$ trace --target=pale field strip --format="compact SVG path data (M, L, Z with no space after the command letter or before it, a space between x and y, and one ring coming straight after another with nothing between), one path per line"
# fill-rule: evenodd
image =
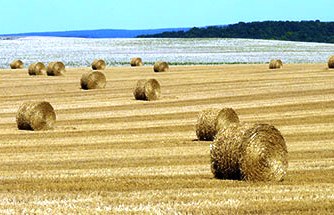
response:
M160 107L140 109L132 109L131 111L127 110L122 111L112 110L112 106L110 107L111 111L104 111L90 112L88 117L97 118L100 116L107 117L117 117L139 115L149 115L153 113L158 114L175 113L190 112L194 112L206 108L219 108L227 106L228 107L233 107L234 109L249 108L258 108L266 106L274 106L279 104L282 105L282 104L291 105L300 103L306 100L314 102L324 102L329 100L334 99L334 94L332 95L317 95L305 96L301 95L297 98L287 98L267 99L252 101L230 101L224 102L214 103L215 99L212 97L212 104L195 105L191 105L175 107L168 107L166 108ZM57 118L61 120L62 118L66 118L67 120L76 119L86 119L88 114L80 112L82 113L70 114L62 113L64 114L58 114ZM8 123L13 122L13 117L4 117L0 119L0 123ZM10 109L11 113L17 110L17 107ZM122 105L122 101L116 101L116 104ZM55 104L55 109L57 106Z
M11 179L11 180L16 179L58 179L83 177L129 177L134 176L138 177L143 176L147 177L160 176L165 176L169 177L178 176L187 176L191 175L195 177L198 175L211 174L210 165L204 164L206 165L188 165L166 166L136 167L108 168L99 168L95 167L94 169L75 169L43 170L33 170L16 172L18 171L2 171L2 175L0 176L0 180ZM296 170L297 171L320 170L330 170L334 172L334 158L329 159L321 159L308 161L302 160L292 161L290 162L288 171ZM41 158L35 158L37 163L44 160ZM136 157L140 158L146 157L142 155ZM135 158L135 157L129 156L126 158ZM76 161L80 160L80 157L76 159ZM48 162L56 161L52 159ZM64 161L74 161L65 159ZM61 160L57 156L57 160Z

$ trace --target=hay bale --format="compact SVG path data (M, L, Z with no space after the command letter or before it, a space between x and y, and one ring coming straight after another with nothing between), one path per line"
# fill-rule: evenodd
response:
M271 60L269 64L269 69L281 69L283 66L283 62L279 59L275 60Z
M106 84L106 79L105 75L101 72L97 71L89 71L91 72L84 73L81 78L80 82L81 86L81 88L86 90L93 89L100 89L105 88Z
M232 124L239 124L239 118L236 112L231 108L224 108L220 110L220 113L219 111L215 124L216 122L216 128L217 132L223 130L224 130L230 126Z
M328 68L330 69L334 69L334 55L330 57L328 61Z
M238 116L235 111L231 108L225 108L221 109L213 108L209 108L211 109L206 109L199 113L197 122L196 127L196 134L199 140L203 140L212 141L217 133L218 131L226 129L229 126L234 123L239 123L239 119Z
M18 129L23 130L47 130L52 129L56 120L56 115L54 110L50 103L48 102L42 101L44 102L26 102L22 104L19 108L17 112L16 119Z
M212 141L217 133L216 124L217 126L217 117L221 109L215 108L210 108L201 111L198 116L196 127L196 134L199 140L201 140Z
M65 71L65 67L64 63L57 61L59 62L50 62L47 67L47 75L50 76L59 76L63 75Z
M13 69L23 69L24 67L24 63L20 60L17 59L13 60L10 64L10 68Z
M134 67L139 66L143 66L143 63L141 58L139 57L134 57L136 58L132 58L130 62L131 66Z
M151 79L147 80L138 80L136 86L133 91L133 94L136 100L142 100L151 101L160 99L161 91L160 83L155 79Z
M154 65L153 70L154 68L154 72L164 72L169 71L169 66L167 62L157 61Z
M133 94L136 100L147 100L145 94L145 84L147 80L143 79L142 80L138 80L136 86L133 91Z
M286 174L288 166L287 153L288 155L287 147L284 139L281 133L274 126L266 124L254 124L251 129L247 129L243 135L242 140L240 166L240 170L245 180L254 181L282 181Z
M35 62L37 63L33 63L29 65L28 70L29 75L42 75L46 73L46 68L44 64L40 62Z
M241 179L251 181L282 181L286 173L288 165L287 156L287 148L283 137L279 131L274 126L265 124L241 124L243 125L233 124L225 130L219 131L215 140L210 146L211 164L211 168L212 172L216 178L227 179Z
M100 59L96 59L92 62L91 66L93 70L104 70L106 68L106 64L104 60Z
M221 179L225 179L240 180L242 179L239 163L241 155L241 150L240 149L242 142L242 133L246 130L244 129L250 127L247 123L240 127L240 124L232 124L224 130L219 130L214 141L210 146L211 170L215 178Z

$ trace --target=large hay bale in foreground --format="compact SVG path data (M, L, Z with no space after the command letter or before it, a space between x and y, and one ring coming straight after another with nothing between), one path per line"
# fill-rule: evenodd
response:
M23 69L24 68L24 64L21 60L17 59L13 60L10 64L10 68L13 69Z
M101 72L97 71L89 71L91 72L84 73L81 78L80 82L81 86L81 88L86 90L93 89L100 89L105 88L106 84L106 79L105 75Z
M100 59L96 59L92 62L91 66L93 70L104 70L106 68L106 64L104 60Z
M136 100L142 100L151 101L160 99L161 91L160 83L155 79L151 79L147 80L138 80L136 86L133 91L133 94Z
M234 123L239 123L239 119L238 116L235 111L231 108L225 108L221 109L215 108L209 108L211 109L206 109L199 113L197 122L196 127L196 134L199 140L203 140L212 141L217 133L218 131L226 129L229 126Z
M271 60L269 64L269 69L281 69L283 66L283 62L279 59L275 60Z
M153 70L154 68L154 72L164 72L169 71L169 66L167 62L157 61L154 65Z
M247 124L241 126L238 124L232 124L224 130L219 130L214 141L210 146L211 166L211 170L215 178L226 179L241 180L242 178L239 164L241 155L240 152L241 152L240 148L241 148L243 133L246 127L244 126L251 127Z
M50 103L48 102L42 101L44 102L26 102L22 104L19 108L17 112L16 119L18 129L23 130L47 130L52 129L56 120L56 115L54 110Z
M143 63L141 58L139 57L134 57L136 58L132 58L130 62L131 66L134 67L139 66L143 66Z
M50 76L59 76L63 75L65 71L65 67L64 63L63 63L59 61L55 62L50 62L47 67L47 75Z
M211 146L210 155L211 153L211 170L216 178L229 179L241 179L251 181L282 181L286 173L288 165L287 156L287 149L284 138L278 130L274 126L266 124L245 124L239 125L235 124L219 132L215 140Z
M40 62L35 62L37 63L33 63L29 65L28 70L28 74L31 75L42 75L46 73L46 68L44 64Z
M330 57L328 61L328 68L333 69L334 69L334 55Z
M281 133L274 126L266 124L256 124L251 128L247 129L243 135L242 140L240 165L240 169L244 179L251 181L282 181L286 174L288 166L288 162L287 157L288 153L286 144L284 139Z

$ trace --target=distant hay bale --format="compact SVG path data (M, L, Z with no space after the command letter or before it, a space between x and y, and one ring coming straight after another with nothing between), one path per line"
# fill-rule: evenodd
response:
M214 141L210 146L211 170L215 178L224 179L241 180L242 178L239 164L241 155L240 149L242 142L242 132L244 132L246 127L245 126L249 127L248 123L242 126L238 124L232 124L224 130L219 130Z
M333 69L334 69L334 55L330 57L328 61L328 68Z
M28 70L29 75L42 75L46 73L46 68L44 64L40 62L35 62L37 63L33 63L29 65Z
M50 76L59 76L63 75L65 71L65 67L64 63L57 61L59 62L50 62L47 67L47 75Z
M271 60L269 64L269 69L281 69L283 66L283 62L279 59L275 60Z
M217 136L210 149L211 161L211 168L212 172L216 178L227 179L241 179L251 181L282 181L286 173L288 165L287 156L287 148L283 137L279 131L274 126L265 124L244 124L240 125L234 124L229 127L224 131L220 131Z
M286 144L284 139L281 133L274 126L266 124L256 124L251 128L246 130L242 138L242 143L241 150L240 169L244 179L251 181L282 181L286 174L288 166L288 162L287 157L288 153Z
M139 57L134 57L136 58L132 58L130 62L131 66L134 67L139 66L143 66L143 63L141 58Z
M229 126L234 123L239 123L239 119L238 116L235 111L231 108L225 108L221 109L215 108L209 108L211 109L206 109L199 113L197 122L196 127L196 134L199 140L203 140L212 141L217 133L218 131L226 129Z
M20 60L17 59L13 60L10 64L10 68L13 69L23 69L24 67L24 63Z
M104 70L106 68L106 64L104 60L100 59L95 59L92 63L91 65L93 70Z
M169 71L169 66L167 62L157 61L154 65L153 70L154 68L154 72L164 72Z
M52 129L56 120L56 115L54 110L50 103L48 102L42 101L44 102L26 102L22 104L19 108L17 112L16 119L18 129L23 130L47 130Z
M81 78L80 82L81 86L81 88L86 90L93 89L100 89L105 88L106 84L106 78L104 74L102 72L98 71L89 71L91 72L84 73Z
M147 80L138 80L136 86L133 91L133 94L136 100L142 100L151 101L160 99L161 91L160 83L155 79L151 79Z

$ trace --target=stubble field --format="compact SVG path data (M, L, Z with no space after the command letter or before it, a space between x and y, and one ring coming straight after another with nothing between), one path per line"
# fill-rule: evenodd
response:
M137 68L111 67L104 71L108 83L104 90L81 91L79 82L83 72L90 68L68 69L63 77L28 76L27 70L0 70L0 214L23 213L41 213L45 214L74 213L90 214L99 213L192 213L219 214L223 213L316 214L334 214L334 72L327 69L325 64L287 64L280 70L269 70L266 64L252 65L188 66L175 66L167 73L154 73L151 66ZM242 122L260 122L273 124L281 131L286 140L289 153L289 167L285 181L278 183L256 183L214 179L210 169L209 142L196 140L195 126L198 112L209 107L234 107ZM15 119L17 109L23 101L42 100L49 101L56 110L57 122L54 130L33 132L17 130ZM132 90L138 79L155 78L161 83L162 96L160 100L151 102L133 100Z

